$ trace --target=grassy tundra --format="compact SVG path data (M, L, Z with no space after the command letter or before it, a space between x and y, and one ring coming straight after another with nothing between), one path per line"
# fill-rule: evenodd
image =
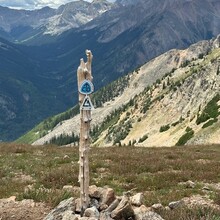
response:
M166 206L170 202L194 195L206 196L215 202L212 204L220 205L220 192L217 186L220 181L220 145L214 145L212 146L187 146L167 148L149 148L127 147L92 148L90 151L90 185L104 186L107 185L111 187L120 195L125 191L143 192L145 196L145 205L150 206L156 203L160 203ZM63 185L70 185L79 186L78 179L78 147L58 147L53 145L39 146L34 146L11 143L0 143L0 198L6 198L15 194L18 200L27 199L31 199L44 202L52 207L58 204L63 199L73 196L79 196L77 192L73 193L63 190ZM198 207L198 208L178 210L174 212L170 211L161 211L160 215L166 219L204 219L220 219L220 212L213 208ZM193 188L180 184L190 180L196 184ZM202 188L208 184L211 189L206 191Z

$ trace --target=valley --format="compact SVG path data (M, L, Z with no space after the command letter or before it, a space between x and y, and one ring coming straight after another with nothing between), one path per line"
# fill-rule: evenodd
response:
M84 56L85 49L91 49L94 54L93 74L96 91L106 85L136 69L152 59L171 49L183 49L196 42L213 38L219 34L220 26L219 12L220 8L219 1L214 0L198 1L190 1L178 3L173 0L166 0L163 5L155 1L146 1L139 0L135 3L122 1L117 1L113 4L103 0L92 3L81 1L61 6L56 10L45 8L34 11L16 10L1 8L4 23L0 23L2 41L0 49L0 53L3 60L0 64L0 74L1 82L7 82L0 89L1 104L0 108L3 113L0 120L0 140L4 141L15 140L43 120L53 115L64 111L77 103L76 79L75 75L79 59ZM75 18L82 18L85 16L84 22L79 21L74 27ZM84 8L92 8L94 17L89 17L89 11ZM52 22L49 28L48 21Z
M132 72L109 85L93 95L92 100L96 108L92 113L93 120L92 125L91 134L94 146L130 145L141 146L170 146L188 144L219 144L219 88L220 84L219 71L220 54L219 45L219 36L215 39L210 41L202 41L184 50L171 50L152 60ZM79 116L77 106L67 112L45 121L21 138L19 141L36 144L41 144L50 143L52 139L64 136L78 135L79 129Z

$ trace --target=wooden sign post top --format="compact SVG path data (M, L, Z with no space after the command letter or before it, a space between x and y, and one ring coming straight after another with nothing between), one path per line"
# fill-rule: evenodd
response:
M80 64L77 70L78 85L79 91L82 86L84 81L86 80L90 82L92 82L93 76L92 78L92 73L91 68L92 60L93 56L91 51L90 50L86 50L87 60L86 64L83 59L82 57L80 60ZM85 96L86 95L79 92L79 103L81 104Z

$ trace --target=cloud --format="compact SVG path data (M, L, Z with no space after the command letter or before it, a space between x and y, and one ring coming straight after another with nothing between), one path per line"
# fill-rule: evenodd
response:
M69 2L71 2L74 0L9 0L0 0L0 5L2 6L19 9L30 9L28 10L38 9L47 6L54 8L56 8L63 4L65 4ZM88 0L86 1L90 1L92 0Z

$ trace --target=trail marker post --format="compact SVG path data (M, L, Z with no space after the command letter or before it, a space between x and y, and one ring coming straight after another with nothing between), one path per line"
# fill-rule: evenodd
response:
M93 79L91 71L91 65L93 56L90 50L86 50L87 62L85 63L83 59L80 60L80 64L77 70L77 75L79 95L80 113L80 133L79 156L79 173L80 193L81 215L82 216L85 210L89 205L89 158L90 138L89 133L90 129L91 115L91 111L93 107L90 97L91 93L94 91L94 87L92 83L92 79Z

